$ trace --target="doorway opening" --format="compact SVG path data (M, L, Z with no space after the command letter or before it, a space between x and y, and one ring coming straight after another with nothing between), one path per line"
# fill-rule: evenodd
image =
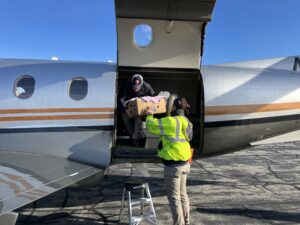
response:
M153 137L145 137L144 135L143 141L139 147L133 147L132 142L125 126L120 108L119 96L121 87L128 82L134 74L138 74L142 75L145 81L151 85L154 90L156 96L162 93L168 93L171 95L181 96L186 98L191 106L190 113L187 117L193 124L194 129L193 132L193 138L191 142L191 146L198 150L203 144L203 124L204 107L203 84L201 75L199 70L195 69L176 69L154 68L118 67L117 92L117 120L116 143L113 151L114 157L118 158L135 159L143 162L157 159L157 145L159 141L159 136ZM166 114L155 114L154 117L159 118L166 116ZM142 123L142 130L146 130L145 123ZM144 115L141 119L145 120Z

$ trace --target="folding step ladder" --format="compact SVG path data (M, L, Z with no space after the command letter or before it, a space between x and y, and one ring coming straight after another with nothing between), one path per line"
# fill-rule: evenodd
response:
M146 220L147 220L153 224L157 224L156 217L148 183L141 180L131 180L124 183L123 193L121 207L119 218L119 222L120 221L122 214L125 197L126 194L127 198L128 206L128 211L129 225L138 225L141 221ZM131 199L133 192L134 191L140 191L141 193L141 197L136 199ZM133 207L137 207L138 205L140 208L140 214L134 216L132 211ZM143 208L147 205L151 206L149 207L149 212L145 213ZM145 197L145 193L146 191L146 195Z

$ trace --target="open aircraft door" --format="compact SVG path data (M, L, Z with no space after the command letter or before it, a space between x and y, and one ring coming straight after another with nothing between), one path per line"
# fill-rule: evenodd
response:
M210 21L213 8L215 4L215 0L119 0L115 0L117 27L118 57L118 86L136 73L141 74L148 83L150 83L157 95L161 91L167 91L171 93L186 97L192 106L190 117L198 134L194 134L196 147L201 147L201 143L200 132L203 127L201 120L204 109L204 104L203 87L200 71L200 64L203 51L204 35L206 24Z

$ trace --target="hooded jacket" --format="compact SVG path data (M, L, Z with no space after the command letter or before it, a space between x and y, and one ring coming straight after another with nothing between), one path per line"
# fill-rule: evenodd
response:
M144 81L143 82L141 86L141 89L137 92L136 93L133 89L132 83L129 79L121 88L119 101L121 110L124 111L127 109L124 107L124 103L129 100L136 97L153 96L155 96L155 93L150 84Z

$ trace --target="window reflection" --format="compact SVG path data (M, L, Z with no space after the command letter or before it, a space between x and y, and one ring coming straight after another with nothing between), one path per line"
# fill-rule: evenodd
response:
M139 47L146 47L150 45L152 41L153 37L153 32L152 27L146 24L140 24L136 26L134 30L134 43Z
M35 86L35 82L34 78L28 75L26 75L19 77L16 81L14 87L14 92L15 96L21 99L25 99L30 98L33 94Z
M88 84L87 80L81 77L76 77L71 80L69 86L69 95L72 99L76 100L80 100L84 99L87 95L88 91Z

